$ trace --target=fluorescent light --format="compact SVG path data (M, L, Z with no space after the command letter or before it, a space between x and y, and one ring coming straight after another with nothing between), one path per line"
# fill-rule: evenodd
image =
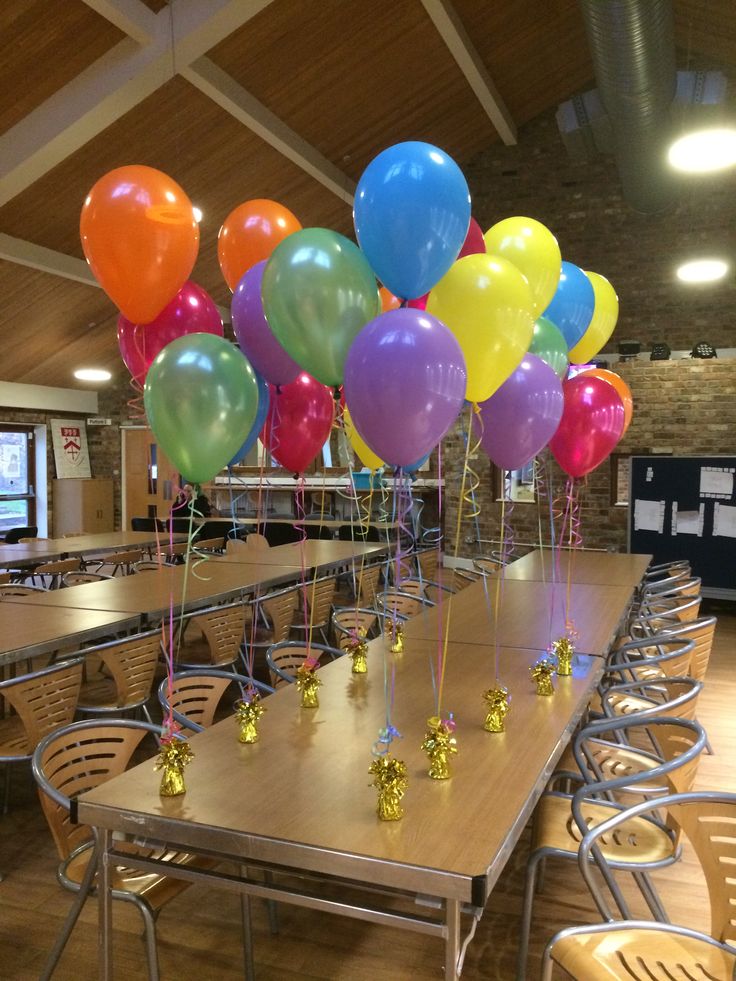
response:
M675 169L692 173L705 173L717 171L736 164L736 129L728 128L714 128L689 133L674 142L668 153L668 161Z
M203 214L200 208L193 206L193 210L194 218L197 223L202 222Z
M687 262L679 266L676 272L678 279L687 283L704 283L717 281L725 276L729 268L728 263L721 259L707 258Z
M111 372L102 369L86 368L74 370L74 377L79 380L86 381L109 381L112 377Z

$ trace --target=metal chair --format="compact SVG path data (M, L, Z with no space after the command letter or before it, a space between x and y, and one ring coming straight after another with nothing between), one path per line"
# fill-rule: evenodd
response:
M62 587L70 587L76 585L93 582L108 580L114 578L110 575L101 573L84 571L73 571L63 575L61 582Z
M41 741L33 756L33 774L38 785L42 806L60 858L57 876L61 886L77 894L40 978L47 979L51 977L88 896L94 892L99 859L99 850L93 828L70 821L73 799L123 772L146 735L161 736L161 729L150 724L132 720L93 720L64 726ZM144 921L149 981L158 981L159 973L155 928L156 918L163 906L187 888L189 883L157 873L140 871L118 864L112 871L113 883L112 898L136 905ZM178 865L195 864L211 868L212 860L173 850L165 846L142 849L147 857Z
M47 592L46 587L20 583L2 583L0 586L0 601L9 597L25 595L42 594Z
M31 539L38 537L38 527L34 526L19 526L7 530L4 537L5 544L18 544L22 538Z
M164 719L171 710L174 719L178 724L195 732L199 732L213 724L216 711L225 693L233 683L238 686L241 699L249 689L255 688L259 693L268 694L273 693L273 688L248 676L213 668L203 668L177 672L161 681L158 691L158 699L164 713Z
M304 586L298 595L305 605L303 622L299 622L298 617L292 624L292 630L303 631L311 638L314 631L318 631L324 643L327 643L327 630L329 626L336 586L336 576L313 579Z
M473 565L474 569L482 574L491 574L499 571L503 567L503 562L498 558L493 555L478 555L473 560Z
M179 670L190 668L231 666L234 673L234 663L240 656L245 640L246 625L251 615L250 606L242 601L216 606L187 614L183 619L175 641L174 662Z
M177 564L172 561L162 558L157 558L153 559L143 559L135 564L132 571L137 574L143 572L158 571L163 568L171 568Z
M336 608L332 616L333 633L338 647L343 651L357 639L374 637L381 626L383 617L376 609L356 607Z
M733 922L733 855L736 848L736 794L708 792L689 792L672 794L635 805L587 831L578 848L578 860L582 875L605 922L597 925L569 928L556 934L548 944L543 954L542 981L551 981L554 964L558 965L575 981L589 981L593 978L626 978L632 981L650 981L654 978L696 978L729 979L736 976L736 949ZM682 830L692 845L704 873L710 900L711 930L706 934L673 924L635 920L615 920L592 873L593 856L599 865L607 864L606 856L599 843L618 835L629 822L647 820L655 809L665 809L673 825Z
M129 549L89 558L85 562L86 567L96 564L92 571L99 572L104 569L109 569L111 576L131 574L134 570L134 566L143 559L143 551L139 549Z
M440 565L440 554L438 548L430 548L417 551L416 556L418 568L423 579L435 580L437 577L437 572Z
M427 608L434 606L432 602L417 595L397 590L385 590L377 595L377 606L379 610L395 619L406 620L417 615Z
M62 578L68 572L81 570L81 559L76 557L42 563L35 567L32 573L24 577L30 580L30 584L36 585L36 580L40 578L40 584L46 588L50 589L61 588Z
M242 660L245 672L251 676L256 668L265 670L265 665L255 665L255 656L258 651L266 651L270 646L289 639L299 600L299 586L288 587L258 596L249 601L250 614L248 618L249 625L246 635L245 649Z
M530 852L527 867L517 966L517 981L526 981L526 963L538 867L542 860L552 857L576 860L581 839L589 829L626 810L639 785L643 786L642 794L647 798L691 790L699 757L705 746L705 732L697 722L665 716L647 718L607 720L585 728L576 736L573 749L583 785L573 796L554 791L543 794L535 811ZM629 918L629 910L611 869L629 870L656 920L666 921L666 916L647 871L673 864L679 856L679 833L665 818L647 819L630 817L618 835L601 838L592 858L603 856L607 863L600 869L622 917ZM604 732L612 734L628 730L628 737L644 727L655 733L665 761L648 769L621 773L600 780L600 769L591 766ZM597 741L593 751L585 745L592 738Z
M313 643L309 644L299 641L287 641L270 646L266 653L266 660L274 690L296 681L296 673L308 658L320 663L324 660L330 661L344 655L344 651L324 644Z
M161 652L161 630L154 630L86 648L83 653L87 663L92 656L101 662L101 670L94 675L88 675L81 689L78 702L78 711L84 714L99 715L113 715L140 710L148 722L152 721L147 705L151 695L156 668Z

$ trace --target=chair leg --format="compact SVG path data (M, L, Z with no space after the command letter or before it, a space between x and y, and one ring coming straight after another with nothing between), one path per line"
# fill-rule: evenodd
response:
M275 900L266 900L270 933L275 936L279 934L278 905ZM264 871L264 878L267 883L273 883L273 874L269 871Z
M540 852L532 852L527 863L526 877L521 922L518 941L517 970L516 977L518 981L527 981L526 970L530 932L532 917L538 864L544 853Z
M12 764L7 763L4 768L4 781L3 810L3 814L7 814L9 810Z
M60 933L49 955L43 970L38 981L49 981L57 965L88 896L95 876L98 864L98 844L95 843L83 878L63 925Z
M140 901L136 903L141 913L144 924L146 949L149 975L149 981L159 981L159 970L156 937L155 918L152 911L146 903Z

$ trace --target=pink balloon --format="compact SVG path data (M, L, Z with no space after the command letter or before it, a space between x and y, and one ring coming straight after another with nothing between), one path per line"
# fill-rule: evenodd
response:
M142 384L150 366L157 355L170 342L184 335L195 333L207 333L224 337L223 325L216 305L207 292L193 281L187 281L176 295L154 320L147 324L135 324L122 315L118 317L117 338L122 358L131 375Z
M580 477L592 471L603 462L616 446L623 432L625 415L622 401L614 387L601 379L579 375L563 383L564 409L559 426L549 445L555 458L564 471L573 477Z
M413 309L426 310L426 306L429 295L428 293L417 298L413 299L407 301L407 307Z
M467 234L463 245L458 256L458 259L468 255L477 254L483 254L487 252L483 232L476 220L471 217Z
M270 406L260 438L264 445L281 466L297 474L301 474L317 455L329 438L334 416L333 390L319 382L306 372L301 372L293 382L280 386L269 385L270 395Z

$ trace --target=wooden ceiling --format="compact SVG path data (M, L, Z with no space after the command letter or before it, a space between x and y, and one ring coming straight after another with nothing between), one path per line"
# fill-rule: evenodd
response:
M72 379L74 367L105 366L119 378L127 377L115 340L116 309L91 279L83 258L78 232L79 211L88 190L108 169L135 162L160 168L177 180L204 214L199 258L193 276L225 308L230 298L215 257L217 233L223 219L239 202L256 197L274 198L289 207L305 226L320 225L351 234L350 194L364 167L381 148L406 139L423 139L445 148L462 165L502 136L524 142L523 124L592 84L592 69L578 0L172 0L3 0L0 11L3 58L0 67L0 380L66 387L88 387ZM675 0L677 43L683 59L698 56L718 67L736 66L736 7L731 0Z

